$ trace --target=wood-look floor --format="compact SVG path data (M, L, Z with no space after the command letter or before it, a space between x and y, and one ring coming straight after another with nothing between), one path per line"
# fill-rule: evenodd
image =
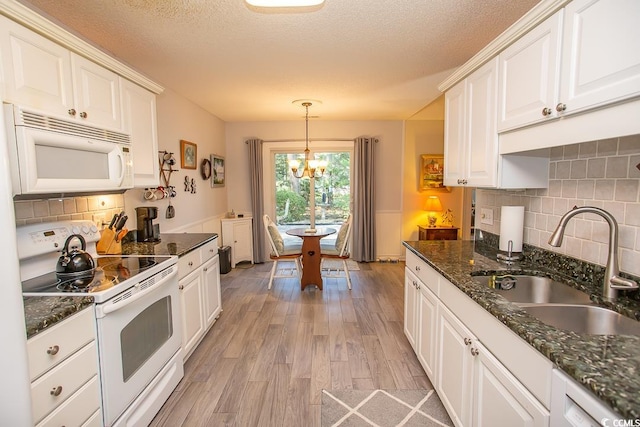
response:
M237 268L221 276L223 313L185 364L185 376L153 421L151 426L320 426L321 391L344 389L431 389L432 386L418 362L403 332L403 263L382 263L360 264L360 271L351 272L353 289L349 292L344 278L325 278L323 292L309 286L302 293L296 278L276 278L272 290L267 290L271 262L247 268Z

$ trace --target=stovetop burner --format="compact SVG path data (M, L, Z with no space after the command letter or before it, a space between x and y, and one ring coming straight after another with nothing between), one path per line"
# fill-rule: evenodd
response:
M63 293L84 294L95 293L107 290L170 258L166 256L106 256L94 258L96 266L94 270L88 271L87 274L71 278L59 277L54 271L22 282L23 294L29 295L40 294L56 294Z

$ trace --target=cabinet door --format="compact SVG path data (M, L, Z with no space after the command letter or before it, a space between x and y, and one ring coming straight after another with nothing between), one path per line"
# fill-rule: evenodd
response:
M98 126L118 130L122 130L119 82L118 75L78 55L72 53L71 57L73 74L75 107L77 111L77 116L81 121Z
M219 269L219 257L216 256L202 266L204 308L204 312L206 323L206 327L210 326L215 320L221 310L220 276Z
M467 124L465 164L467 185L483 187L495 187L497 182L498 137L496 128L497 100L497 57L476 71L467 78Z
M415 275L407 268L405 268L404 297L404 333L415 352L417 348L416 343L417 315L417 285L419 281Z
M563 39L563 60L560 90L560 102L566 104L566 114L592 107L628 98L640 94L640 27L638 19L640 15L640 3L636 0L574 0L565 7L565 21Z
M471 426L472 397L473 393L473 357L470 350L475 341L475 337L471 333L449 310L441 304L440 309L440 316L438 326L438 379L436 388L444 406L456 425L461 426Z
M125 79L120 78L123 131L131 135L134 178L134 187L154 187L159 185L158 141L157 136L156 105L156 95Z
M182 333L182 345L185 361L188 357L204 332L204 316L202 310L202 302L203 298L202 289L202 276L200 270L196 270L179 281L181 307L183 316L182 323L183 328Z
M559 77L562 10L546 20L502 52L499 56L499 77L498 128L499 132L520 127L556 116L555 106L557 99ZM547 114L543 114L543 109L549 109Z
M71 63L69 51L57 44L35 33L7 18L0 16L0 49L4 71L6 101L27 106L62 117L68 116L68 111L73 108L73 97Z
M252 238L252 224L251 220L245 220L234 223L233 227L234 243L232 254L234 265L241 261L253 261Z
M465 141L466 137L465 126L466 105L465 98L465 86L466 80L463 80L445 93L445 124L444 147L444 160L445 164L443 181L446 186L458 186L462 184L462 180L466 178L465 163Z
M545 427L549 425L550 414L531 394L487 349L478 342L473 342L475 365L473 419L472 425L480 427L491 427L501 425L531 427Z
M436 358L438 307L437 297L423 284L419 284L417 292L418 303L417 306L417 330L416 332L418 339L416 351L417 356L430 380L435 384L437 380Z

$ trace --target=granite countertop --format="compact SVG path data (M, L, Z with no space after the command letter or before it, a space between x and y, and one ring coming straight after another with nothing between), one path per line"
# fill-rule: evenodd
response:
M72 315L92 305L94 301L92 297L46 296L23 297L27 339ZM207 243L219 235L215 233L168 233L160 235L161 241L156 243L139 243L134 241L122 244L123 255L174 255L181 256Z
M193 250L207 243L219 235L216 233L166 233L160 235L160 242L141 242L131 241L122 244L122 253L126 255L176 255L180 257Z
M41 297L38 296L34 297L23 297L27 340L43 330L88 307L93 305L93 297L45 296Z
M640 419L640 336L589 335L560 330L541 322L491 289L474 281L471 274L483 271L524 271L552 275L556 272L539 265L530 264L508 267L495 261L495 254L485 252L471 241L404 241L403 245L435 269L477 303L516 333L570 376L590 390L625 419ZM636 300L621 296L617 304L608 304L607 308L613 309L636 319L640 317L640 303ZM597 286L563 277L565 282L590 294L595 304L604 305Z

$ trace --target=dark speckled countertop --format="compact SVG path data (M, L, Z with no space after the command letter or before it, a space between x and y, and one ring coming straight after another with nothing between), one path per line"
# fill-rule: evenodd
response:
M218 237L218 233L168 233L164 234L160 234L160 242L150 243L132 241L123 244L122 247L123 254L148 255L173 255L182 256L191 251L205 244L214 238Z
M509 302L490 288L479 284L472 279L471 273L482 271L524 271L552 275L558 271L546 270L543 266L528 264L512 267L507 267L494 261L493 254L489 257L482 255L482 249L474 248L474 241L411 241L403 245L435 269L467 295L554 363L558 367L592 392L625 419L640 419L640 336L589 335L560 330L539 321L514 304ZM622 296L617 304L607 306L631 317L640 315L640 302ZM565 282L590 294L595 303L604 304L597 291L598 287L565 278Z
M93 305L93 297L47 296L23 297L27 339L83 309ZM123 254L150 255L174 255L181 256L207 243L218 236L216 233L169 233L160 235L161 242L155 243L139 243L134 241L123 244Z

